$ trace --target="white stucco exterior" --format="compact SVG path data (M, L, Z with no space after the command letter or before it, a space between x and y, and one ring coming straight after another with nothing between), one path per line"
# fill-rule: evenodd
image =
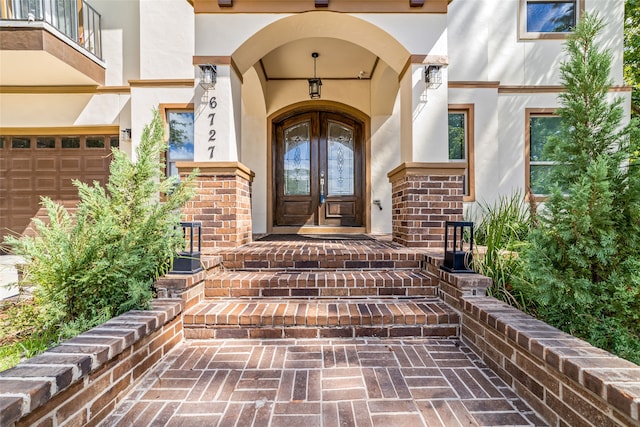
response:
M448 109L450 105L473 105L473 167L475 200L491 200L525 186L525 110L531 108L552 109L558 107L557 94L560 89L559 66L564 57L562 40L520 38L519 30L520 0L453 0L442 13L339 13L324 9L298 13L200 13L186 0L95 0L91 3L101 15L105 85L80 91L15 90L0 92L0 127L5 133L14 129L114 125L131 130L131 140L122 140L121 149L131 153L138 142L144 125L150 121L153 109L162 106L192 106L194 113L194 161L239 161L255 172L252 197L253 232L266 234L273 225L270 200L273 191L271 119L295 106L312 106L305 79L269 79L260 60L294 42L307 43L322 52L323 44L348 43L377 59L374 74L365 78L324 79L322 101L354 111L366 118L366 231L373 233L391 232L391 186L386 174L403 162L448 162ZM624 2L616 0L584 0L586 11L600 14L608 25L600 41L613 55L611 77L614 87L623 87L622 70ZM205 91L199 85L198 63L216 63L218 72L216 88ZM424 66L432 62L442 64L442 85L436 89L425 89ZM210 99L216 96L215 123L215 150L210 150L212 133ZM311 58L292 58L289 67L310 67ZM626 97L625 109L629 110L630 92L621 89L612 95ZM379 200L382 210L372 203Z

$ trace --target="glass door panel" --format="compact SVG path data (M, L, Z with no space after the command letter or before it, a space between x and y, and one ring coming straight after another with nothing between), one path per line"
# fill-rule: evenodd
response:
M355 160L354 151L353 130L341 124L329 121L328 126L328 144L327 161L328 195L343 196L354 194L354 162Z
M310 122L304 122L295 125L284 130L284 193L286 196L299 195L309 195L311 190L311 154L310 131Z

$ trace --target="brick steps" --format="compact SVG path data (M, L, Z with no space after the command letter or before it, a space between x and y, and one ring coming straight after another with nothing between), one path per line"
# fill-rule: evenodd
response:
M355 297L372 296L376 297L393 296L436 296L437 289L432 283L432 278L419 271L408 270L386 271L319 271L229 271L207 278L205 286L205 298L227 297Z
M321 238L302 236L276 236L268 240L256 241L241 247L220 252L223 269L205 279L204 300L187 310L184 315L184 335L190 339L364 337L450 337L459 335L459 319L457 314L438 297L437 279L421 270L426 253L404 247L387 240L367 238Z
M383 337L416 336L420 337L433 336L444 337L457 336L459 332L459 316L438 298L407 298L325 299L295 299L243 298L241 299L222 299L205 301L195 306L184 314L185 337L197 339L208 338L265 338L302 337L308 338L325 337L348 337L371 336Z
M334 271L348 270L352 271L396 269L420 269L424 255L412 250L394 245L389 242L373 241L365 246L361 244L329 243L321 243L295 242L289 245L277 245L272 242L268 245L255 242L242 248L221 253L224 267L231 270L246 270L250 271L271 270L330 270Z

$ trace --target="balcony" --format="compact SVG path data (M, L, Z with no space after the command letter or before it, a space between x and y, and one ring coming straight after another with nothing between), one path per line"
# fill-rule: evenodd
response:
M0 86L48 86L71 85L104 85L105 75L105 65L102 58L101 15L89 4L83 0L0 0L1 11L0 22Z

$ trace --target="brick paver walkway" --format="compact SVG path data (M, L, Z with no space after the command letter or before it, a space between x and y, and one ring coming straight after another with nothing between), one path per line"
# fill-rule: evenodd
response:
M545 425L510 389L468 349L453 339L374 339L275 340L224 340L188 341L175 349L141 383L101 425L108 426L146 426L157 425L180 426L359 426L450 426Z

